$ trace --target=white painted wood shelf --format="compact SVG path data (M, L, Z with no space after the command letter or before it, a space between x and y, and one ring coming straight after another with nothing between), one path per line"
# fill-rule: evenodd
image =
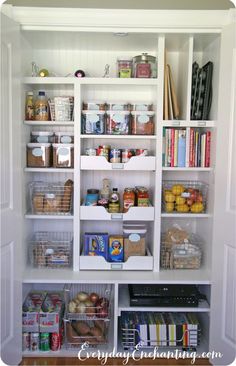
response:
M208 218L212 217L212 215L207 213L201 213L197 214L193 213L163 213L165 212L161 213L161 217L166 218L186 218L190 219L203 218Z
M24 168L25 173L26 172L33 173L73 173L74 171L74 169L72 168L31 168L28 167Z
M209 172L213 171L213 168L199 167L162 167L162 171L168 171L179 172L177 171L186 172Z
M69 84L74 85L75 81L76 81L76 77L24 77L23 79L23 83L33 85L31 84L40 85L46 85L59 84L57 85L63 84L61 85Z
M155 171L156 159L154 156L149 156L143 157L135 156L131 157L129 161L126 163L111 163L107 161L107 159L103 156L81 156L81 170L109 170L130 171L134 170L139 171Z
M100 206L80 206L80 219L82 220L86 220L103 221L101 220L110 221L153 221L154 219L155 211L154 207L130 207L127 213L109 213L104 207Z
M74 121L42 121L32 120L34 121L25 120L24 123L25 125L34 126L64 126L62 127L70 126L74 126Z
M40 220L73 220L74 215L39 215L29 214L25 214L25 218L27 219Z
M79 136L82 139L104 139L113 140L117 139L124 140L156 140L157 137L154 135L107 135L103 134L99 135L91 134L83 134Z
M213 120L208 120L204 121L198 120L163 120L161 123L163 128L164 127L171 127L175 128L179 127L183 128L184 127L202 127L211 128L216 127L217 121Z

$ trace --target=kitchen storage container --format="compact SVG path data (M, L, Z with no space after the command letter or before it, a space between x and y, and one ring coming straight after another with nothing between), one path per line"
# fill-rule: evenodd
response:
M68 97L56 97L52 99L51 98L48 102L50 109L50 116L52 121L73 121L74 117L74 99L73 95Z
M31 134L31 143L53 143L54 141L54 134L53 132L43 131L32 131Z
M99 101L90 101L92 102L85 101L87 102L83 102L83 110L100 111L98 110L103 111L105 111L107 108L107 104L105 102Z
M160 263L162 269L199 269L201 265L202 257L202 248L204 243L200 236L193 234L189 235L189 237L185 239L181 242L174 242L168 241L166 235L162 234L161 248Z
M182 213L197 214L206 213L207 209L207 202L208 184L198 181L187 181L181 180L171 181L163 181L162 188L162 208L163 212L170 213Z
M122 59L118 59L117 62L117 76L120 78L130 78L132 77L132 73L133 65L132 58L126 58Z
M74 166L74 145L72 144L53 144L53 167L56 168L73 168Z
M130 113L132 117L131 120L131 133L134 135L153 135L154 133L154 112L150 111L142 112L138 111L134 111Z
M51 165L51 144L49 143L28 143L27 146L27 166L30 167L41 167L41 168L45 167L50 167Z
M113 111L109 110L111 111L107 111L107 117L106 132L107 134L116 135L128 135L130 130L130 112L126 111Z
M147 229L145 224L133 223L131 224L125 224L123 225L124 245L124 261L126 261L129 257L134 256L145 256L146 252L146 237Z
M156 57L149 55L146 53L141 53L143 54L134 57L133 60L133 77L138 78L156 78L157 76L157 72Z
M99 111L83 110L82 115L82 133L85 134L104 134L105 132L105 112L103 111Z
M55 141L53 142L60 144L73 144L74 142L74 133L72 132L60 131L55 133Z
M30 262L33 267L42 268L67 268L72 266L72 250L73 246L72 233L68 232L36 232L32 238L29 243L29 256Z
M69 180L64 183L59 182L59 183L33 182L29 183L29 193L30 199L29 201L31 205L30 210L32 214L45 215L71 215L72 209L73 181Z

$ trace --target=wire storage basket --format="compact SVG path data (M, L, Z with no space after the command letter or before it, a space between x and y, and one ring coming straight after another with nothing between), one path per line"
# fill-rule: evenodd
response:
M56 183L34 182L29 183L29 195L31 207L30 208L32 214L43 215L71 215L72 211L73 193L73 182L70 180L68 180L64 183L60 182Z
M66 309L66 318L69 320L110 320L111 316L112 300L112 285L108 284L72 284L65 287L64 291L65 295Z
M148 312L150 313L139 312L135 313L131 312L121 312L121 316L119 324L121 335L121 343L124 350L131 350L135 349L137 345L141 348L168 347L178 347L184 349L195 349L200 344L201 328L196 316L192 313L164 313Z
M202 248L204 243L201 237L195 234L190 234L188 238L182 241L176 242L169 240L169 236L163 233L161 237L160 265L162 269L198 269L201 267L202 257Z
M207 202L208 184L199 181L173 180L164 180L162 187L162 211L166 213L186 213L193 214L206 213L207 209Z
M51 120L54 121L73 121L74 119L74 97L72 96L67 96L63 97L54 97L53 99L49 99L48 103L49 105Z
M29 244L29 256L30 262L33 267L42 268L67 268L72 266L73 241L71 232L36 232L33 237Z
M103 320L72 320L64 319L65 339L67 348L74 348L78 347L82 344L87 343L89 347L96 347L100 345L107 344L108 342L108 334L110 322Z

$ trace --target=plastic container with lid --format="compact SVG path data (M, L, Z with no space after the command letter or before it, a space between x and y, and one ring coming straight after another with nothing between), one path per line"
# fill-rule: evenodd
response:
M135 112L131 112L131 133L134 135L153 135L154 133L154 112L149 111L145 112L133 111Z
M157 70L156 57L149 55L146 53L141 53L143 54L134 57L133 60L133 65L134 63L133 70L133 77L138 78L156 78L157 76Z
M107 111L107 117L106 132L107 134L116 135L128 135L130 130L130 112L126 111L113 111L109 110L111 111Z
M55 143L62 144L73 144L74 142L74 134L75 133L71 132L59 131L61 132L56 132L55 135Z
M201 264L201 258L202 254L200 248L196 245L188 243L184 243L184 244L173 245L172 250L172 268L175 269L199 269Z
M43 131L32 131L31 134L31 142L34 143L53 143L54 141L54 134L53 132Z
M74 145L72 144L53 144L53 167L56 168L73 168L74 166Z
M49 143L28 143L27 146L27 166L30 167L50 167L51 165L51 144Z
M117 76L120 78L131 78L132 76L132 71L133 63L132 58L121 58L117 60Z
M85 134L96 134L100 135L105 133L105 112L103 111L99 111L83 110L82 113L82 133Z
M101 101L90 101L92 102L85 101L87 102L83 102L83 110L89 110L94 111L96 110L100 111L104 111L106 110L106 106L107 106L105 102Z
M124 245L124 258L125 262L130 256L145 256L146 254L146 236L147 230L146 225L142 224L139 224L134 223L130 224L125 224L123 225Z

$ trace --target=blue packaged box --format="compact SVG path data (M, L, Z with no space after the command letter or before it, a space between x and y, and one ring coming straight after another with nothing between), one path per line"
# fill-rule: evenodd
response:
M84 255L95 256L103 256L107 261L108 257L108 233L85 233L84 236Z
M109 237L109 262L123 262L124 258L124 247L123 236L118 235L114 235Z

